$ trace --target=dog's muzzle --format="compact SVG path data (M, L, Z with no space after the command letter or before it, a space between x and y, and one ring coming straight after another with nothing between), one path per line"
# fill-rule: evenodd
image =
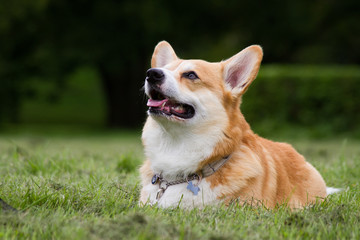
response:
M165 73L160 69L156 68L152 68L147 71L146 75L147 75L146 79L147 87L147 94L149 98L147 105L149 108L148 114L152 115L172 117L174 116L182 119L188 119L192 118L195 114L195 110L193 106L186 103L180 102L174 98L168 95L163 91L162 86L165 81Z

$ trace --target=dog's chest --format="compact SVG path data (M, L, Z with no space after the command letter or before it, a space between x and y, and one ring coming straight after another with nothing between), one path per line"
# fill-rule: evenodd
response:
M162 173L165 178L166 175L170 176L183 175L185 176L190 174L196 172L201 161L208 158L212 154L217 143L221 141L222 137L222 127L215 127L208 131L201 133L187 129L176 129L176 127L172 128L170 133L166 131L156 122L153 119L149 118L145 125L142 136L146 158L151 161L151 168L154 173Z
M146 194L148 203L153 204L157 204L161 207L176 207L178 206L184 208L202 207L211 204L215 204L219 202L217 198L216 188L212 189L209 184L206 180L202 180L197 186L201 189L196 195L190 190L188 188L188 183L184 183L173 185L168 187L160 198L156 199L157 194L159 190L159 185L157 184L154 185L150 183L144 186L143 190Z

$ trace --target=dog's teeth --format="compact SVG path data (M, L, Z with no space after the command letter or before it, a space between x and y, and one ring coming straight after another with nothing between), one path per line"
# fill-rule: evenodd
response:
M184 110L183 106L179 105L175 107L171 107L176 111L180 112L184 111Z
M163 110L165 106L166 102L164 102L161 107L161 110Z

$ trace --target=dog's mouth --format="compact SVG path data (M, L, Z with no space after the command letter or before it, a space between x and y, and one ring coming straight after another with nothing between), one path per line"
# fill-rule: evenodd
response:
M174 116L183 119L188 119L192 118L195 114L195 109L191 105L183 103L178 102L168 97L162 93L156 90L151 90L150 93L150 97L147 103L147 105L149 108L149 113L151 114L160 115L164 115L169 117Z

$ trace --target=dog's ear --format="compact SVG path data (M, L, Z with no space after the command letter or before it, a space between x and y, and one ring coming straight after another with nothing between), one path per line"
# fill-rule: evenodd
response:
M152 56L151 65L152 68L158 68L163 67L169 63L173 61L178 59L173 49L169 43L165 41L162 41L158 43L154 50L154 52Z
M225 66L224 67L224 79L227 86L236 97L243 94L251 83L256 77L258 72L263 55L263 52L261 47L257 45L253 45L248 47L232 57L224 62Z

